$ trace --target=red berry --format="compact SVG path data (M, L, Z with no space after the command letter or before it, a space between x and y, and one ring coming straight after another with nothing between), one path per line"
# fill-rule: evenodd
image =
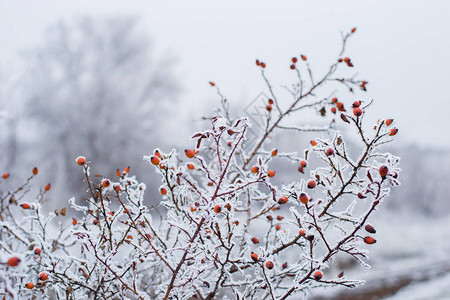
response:
M322 272L321 272L317 270L318 271L315 271L313 275L314 279L318 281L322 279Z
M334 155L334 150L332 148L328 148L330 149L327 149L325 153L326 153L327 156L331 156Z
M335 97L331 99L331 103L335 104L336 103L338 102L338 99Z
M274 177L276 173L274 170L269 170L267 174L269 178L270 177Z
M272 270L274 266L273 262L269 261L267 261L265 265L266 265L266 267L270 270L271 268Z
M5 179L9 178L10 174L8 173L3 173L2 178Z
M392 128L389 133L389 136L393 136L397 134L398 130L397 128Z
M106 188L110 186L110 180L108 179L104 179L106 178L102 179L101 184L104 188Z
M368 224L365 226L365 230L370 233L375 234L376 232L375 228L372 226Z
M160 191L161 195L166 195L167 193L167 189L163 187L159 189L161 190Z
M277 149L273 149L271 153L272 156L276 156L278 152L278 150Z
M7 264L10 266L14 267L18 266L21 261L18 257L14 256L14 257L9 258Z
M359 192L357 196L358 196L359 199L363 199L367 197L361 192Z
M266 110L270 112L272 110L272 106L269 104L266 106Z
M188 158L192 158L196 155L195 154L194 150L188 149L185 150L185 154Z
M372 244L376 243L376 240L373 238L369 236L367 236L364 238L364 242L367 244Z
M297 69L296 68L295 64L291 64L290 67L290 69L295 70L293 69Z
M39 248L35 248L34 252L36 255L40 255L41 253L41 249Z
M38 173L38 168L36 167L34 167L32 171L33 175L37 175Z
M393 119L386 119L385 122L386 125L389 126L393 123Z
M384 177L388 174L389 170L387 166L384 165L380 167L379 170L379 174L383 177Z
M280 205L285 204L288 202L288 197L286 196L281 196L278 201L278 202Z
M363 91L367 91L365 84L361 84L360 86Z
M355 107L359 107L361 105L361 101L355 101L352 106L355 108Z
M303 161L300 161L300 166L304 168L307 166L307 162L305 160L301 160Z
M257 244L259 243L259 239L256 237L252 237L251 239L252 243Z
M309 200L308 196L306 195L308 194L302 193L301 193L299 197L300 202L304 204L307 204Z
M299 235L303 237L306 235L306 230L304 229L300 229L299 231Z
M42 281L46 281L48 278L48 274L45 272L43 272L39 274L39 279Z
M210 81L209 83L213 88L215 85L215 83Z
M336 107L332 107L331 110L332 113L335 114L336 114L336 110L337 112Z
M216 213L220 213L222 209L220 205L215 205L214 208L214 212Z
M49 191L51 188L51 184L49 183L46 185L45 185L44 189L45 191Z
M274 102L274 100L272 99L268 99L268 104L272 105Z
M251 255L252 260L257 261L258 259L258 255L254 252L252 252Z
M267 67L265 66L267 65L263 62L261 62L260 66L263 68Z
M310 180L307 184L307 187L310 189L312 189L316 187L316 182L314 180Z
M346 57L343 59L344 61L345 62L348 64L350 62L350 58L349 57Z
M161 160L161 154L158 149L155 149L154 154L156 156L160 158Z
M311 140L310 142L311 146L316 146L317 144L318 143L314 140Z
M156 166L159 165L160 161L159 157L155 155L151 157L151 163Z
M191 163L189 163L188 165L187 163L187 168L190 170L194 170L195 169L195 165Z
M304 61L308 60L306 59L308 58L304 55L301 55L301 59Z
M360 117L361 116L363 112L361 108L357 107L356 106L353 110L353 114L357 117Z
M25 284L25 287L28 289L33 289L34 287L34 283L30 282L29 282Z
M117 183L113 185L113 187L114 191L118 192L122 191L121 190L120 184Z
M356 27L355 27L351 29L351 33L354 33L356 31Z
M299 60L295 57L294 57L290 60L294 63L295 63Z
M86 162L86 158L84 156L80 156L76 159L76 163L81 166L85 164Z
M31 205L27 203L23 203L19 205L24 209L30 209L31 207Z
M257 166L253 166L251 170L252 173L258 173L259 171L259 167Z

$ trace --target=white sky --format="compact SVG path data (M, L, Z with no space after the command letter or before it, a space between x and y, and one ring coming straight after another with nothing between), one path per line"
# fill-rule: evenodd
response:
M240 105L252 99L265 87L254 63L256 57L268 63L268 73L274 83L285 84L290 75L289 60L293 55L307 54L313 66L323 68L334 60L340 41L339 31L358 26L358 32L348 45L348 53L361 77L369 81L367 99L375 98L376 104L372 114L381 117L394 117L400 131L399 138L406 142L418 142L425 146L444 146L450 149L450 134L447 128L447 121L450 110L450 97L447 91L450 67L450 0L435 1L390 0L384 1L299 1L253 1L239 0L217 1L210 0L180 1L171 0L157 1L116 1L108 0L46 1L26 0L14 1L0 0L0 65L2 69L12 65L17 57L18 50L31 46L38 42L46 27L59 20L82 14L107 15L130 14L142 17L142 26L147 29L161 51L169 51L179 58L177 68L182 77L185 90L180 100L191 107L192 119L197 117L192 108L206 101L214 101L214 91L206 84L210 80L217 82L230 99L232 105Z

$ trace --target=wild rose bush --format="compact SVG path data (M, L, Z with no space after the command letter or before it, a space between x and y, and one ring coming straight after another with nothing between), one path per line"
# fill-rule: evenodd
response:
M340 285L353 287L363 282L327 272L337 255L348 255L367 266L367 248L375 242L373 225L368 224L368 218L387 197L392 186L398 185L399 158L377 150L398 132L391 125L392 119L380 120L368 129L362 125L371 102L355 101L348 113L342 101L328 97L319 100L320 89L327 83L337 83L352 91L354 87L366 90L367 81L335 77L337 69L354 66L350 59L342 57L347 39L352 35L353 31L343 36L343 44L338 59L320 79L316 80L304 55L292 59L291 69L297 73L298 81L290 90L294 100L288 103L278 98L265 74L266 63L257 61L271 95L265 108L265 125L254 142L247 139L250 124L247 118L232 118L228 110L228 101L221 95L222 106L210 120L210 128L194 134L192 145L181 154L174 150L166 152L159 149L145 158L161 178L161 200L157 206L147 207L144 200L145 185L132 176L128 167L114 179L91 175L89 160L82 156L75 159L85 174L88 196L83 199L70 199L68 209L62 208L46 215L41 207L50 186L45 187L33 201L27 193L32 176L20 188L6 192L4 182L1 188L0 295L6 298L99 299L296 299L315 287ZM318 136L301 155L265 148L272 137L285 131L317 132ZM297 126L293 127L282 125L286 118L304 110L310 110L327 119L326 112L332 111L330 127ZM301 175L278 186L273 181L277 174L277 159L294 161ZM331 125L340 121L360 135L359 148L348 150L343 136ZM311 156L315 156L319 165L314 169L310 168ZM359 154L353 157L349 152Z

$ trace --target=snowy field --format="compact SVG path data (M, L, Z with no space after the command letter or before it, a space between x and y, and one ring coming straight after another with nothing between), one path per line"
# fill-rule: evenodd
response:
M374 216L371 223L377 228L377 243L369 248L371 269L365 269L357 264L345 271L346 278L356 278L366 280L366 285L350 290L341 287L313 292L313 299L349 299L369 300L378 299L401 300L450 299L450 262L449 258L450 248L450 218L437 218L437 219L418 217L411 214L396 214L384 212ZM331 270L337 272L340 270Z

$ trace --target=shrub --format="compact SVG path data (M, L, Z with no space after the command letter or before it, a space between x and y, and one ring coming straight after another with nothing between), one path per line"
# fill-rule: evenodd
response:
M265 125L255 141L246 138L251 124L247 118L232 118L228 110L228 102L221 96L222 106L210 120L210 128L192 135L193 143L180 155L174 150L167 152L158 149L145 158L163 181L158 196L163 198L157 206L147 207L144 202L145 185L129 174L129 169L117 172L118 178L106 178L90 174L90 162L82 156L75 159L84 172L88 195L87 199L69 200L70 208L80 212L78 216L62 207L49 214L43 214L41 205L48 190L43 188L35 201L27 200L28 210L22 207L30 181L36 174L15 190L1 193L1 266L0 294L10 297L46 297L82 299L244 299L256 297L264 299L287 299L316 287L339 285L353 287L363 282L329 272L329 266L338 255L349 255L366 267L367 247L376 242L372 236L376 229L367 223L369 217L389 194L390 187L398 185L398 158L386 153L377 152L379 146L391 141L393 131L383 119L370 128L363 127L363 119L372 102L357 101L357 113L347 113L344 102L334 97L318 98L319 91L327 82L342 84L351 91L357 87L366 90L367 81L334 77L342 62L353 68L353 63L348 57L342 58L347 40L353 31L343 36L343 44L338 59L320 79L314 78L305 54L293 59L290 69L298 75L298 84L291 90L293 101L287 105L277 97L265 74L266 63L256 61L272 97L262 107ZM301 155L265 148L271 137L287 130L298 132L310 131L318 135ZM320 117L339 110L339 117L327 127L281 125L286 118L303 110L316 111ZM301 174L289 182L274 184L278 176L277 162L284 159L295 162ZM331 125L341 121L359 135L360 143L350 154L343 136ZM222 96L216 83L210 85ZM312 168L312 157L316 157L316 168ZM12 256L17 264L8 263Z

